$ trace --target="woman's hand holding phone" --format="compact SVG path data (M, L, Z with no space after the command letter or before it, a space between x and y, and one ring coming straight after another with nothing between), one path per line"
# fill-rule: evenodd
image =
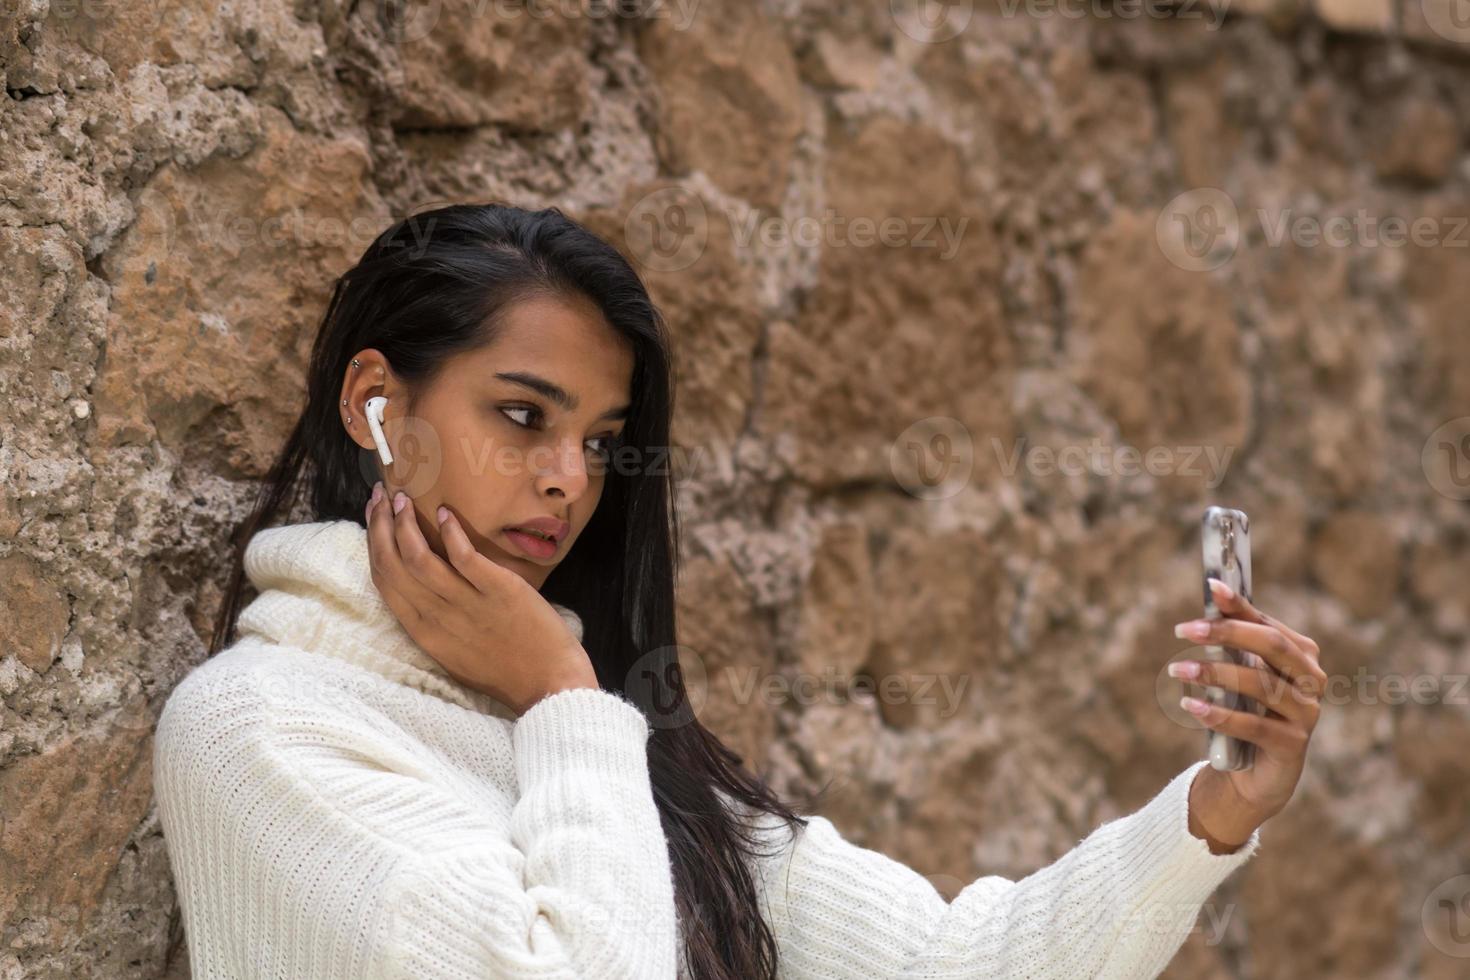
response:
M573 687L600 687L586 651L551 604L523 578L478 553L451 512L439 526L448 562L435 553L424 536L412 501L408 499L396 515L379 482L365 512L372 581L409 636L454 679L507 705L519 716L546 695Z
M1209 839L1233 848L1246 841L1255 828L1284 808L1291 798L1303 770L1310 737L1317 723L1328 676L1319 665L1320 650L1316 642L1259 610L1214 578L1209 583L1223 618L1194 620L1176 626L1176 635L1196 642L1230 646L1255 653L1266 663L1262 668L1220 662L1182 660L1169 664L1169 674L1192 683L1215 686L1243 693L1267 707L1264 716L1198 701L1205 708L1198 720L1207 727L1247 741L1257 746L1252 767L1225 772L1206 765L1196 777L1190 798L1191 824L1197 821Z

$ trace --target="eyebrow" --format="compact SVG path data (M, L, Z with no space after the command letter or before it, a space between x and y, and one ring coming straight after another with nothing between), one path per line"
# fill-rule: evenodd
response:
M565 411L575 411L579 404L579 398L555 383L535 374L523 371L497 372L494 377L529 389L543 396ZM625 420L631 408L631 404L625 404L608 411L599 416L598 421L607 420Z

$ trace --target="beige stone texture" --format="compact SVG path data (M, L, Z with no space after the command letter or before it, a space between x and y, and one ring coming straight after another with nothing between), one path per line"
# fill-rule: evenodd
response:
M437 202L497 200L563 208L628 254L666 318L676 355L682 537L678 654L701 720L796 805L808 800L853 840L912 865L949 898L981 874L1023 877L1061 856L1100 822L1139 807L1202 752L1203 733L1180 722L1164 664L1187 650L1171 626L1200 612L1198 517L1213 502L1252 514L1257 604L1316 639L1333 682L1295 799L1263 828L1260 855L1212 899L1165 978L1463 977L1467 961L1435 945L1424 908L1433 888L1470 868L1466 758L1470 727L1470 510L1470 32L1455 34L1456 0L1263 0L1166 16L1061 16L1058 5L952 4L955 37L920 40L885 0L702 0L632 16L488 3L89 2L9 3L0 15L0 767L0 977L187 977L187 957L163 967L176 896L150 791L151 731L165 696L200 659L225 587L222 553L301 405L304 367L332 282L394 217ZM1190 268L1171 244L1179 195L1211 189L1229 202L1238 241L1212 268ZM1459 419L1462 488L1422 462L1430 434Z

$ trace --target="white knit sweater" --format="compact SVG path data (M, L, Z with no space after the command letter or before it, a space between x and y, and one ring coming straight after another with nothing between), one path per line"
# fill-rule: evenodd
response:
M574 689L545 697L517 720L507 707L459 685L413 643L371 583L364 528L343 519L259 531L247 549L246 570L261 595L241 611L238 642L194 669L170 695L157 727L154 766L157 799L195 978L661 978L686 977L668 853L647 767L648 720L634 705L608 690ZM1150 978L1161 972L1194 927L1201 903L1259 847L1259 830L1235 853L1215 856L1187 827L1187 791L1203 759L1172 778L1143 808L1101 825L1059 860L1019 880L982 876L948 903L923 875L896 860L845 840L831 822L815 815L795 840L782 833L777 857L756 862L763 911L777 938L782 978ZM580 637L580 620L561 609ZM773 836L782 823L761 819Z

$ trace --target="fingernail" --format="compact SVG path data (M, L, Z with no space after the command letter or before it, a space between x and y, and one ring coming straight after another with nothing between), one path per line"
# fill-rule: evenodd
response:
M376 505L381 498L383 488L380 480L373 485L373 489L370 498L370 503Z
M1195 678L1199 676L1200 666L1197 662L1185 660L1170 663L1167 668L1168 675L1177 678Z
M1229 600L1235 598L1236 594L1227 584L1218 579L1210 578L1209 583L1211 588L1214 593L1221 598Z
M395 514L400 513L408 501L407 497L401 490L395 493L393 501L393 509Z
M1188 696L1183 696L1180 701L1181 707L1195 715L1201 716L1207 713L1209 709L1209 705L1201 700Z
M1175 636L1179 638L1199 641L1207 639L1210 634L1210 626L1207 622L1197 621L1191 621L1184 623L1177 624L1174 631Z
M445 522L449 515L449 513L445 507L441 505L437 509L437 516L439 524L441 525Z

